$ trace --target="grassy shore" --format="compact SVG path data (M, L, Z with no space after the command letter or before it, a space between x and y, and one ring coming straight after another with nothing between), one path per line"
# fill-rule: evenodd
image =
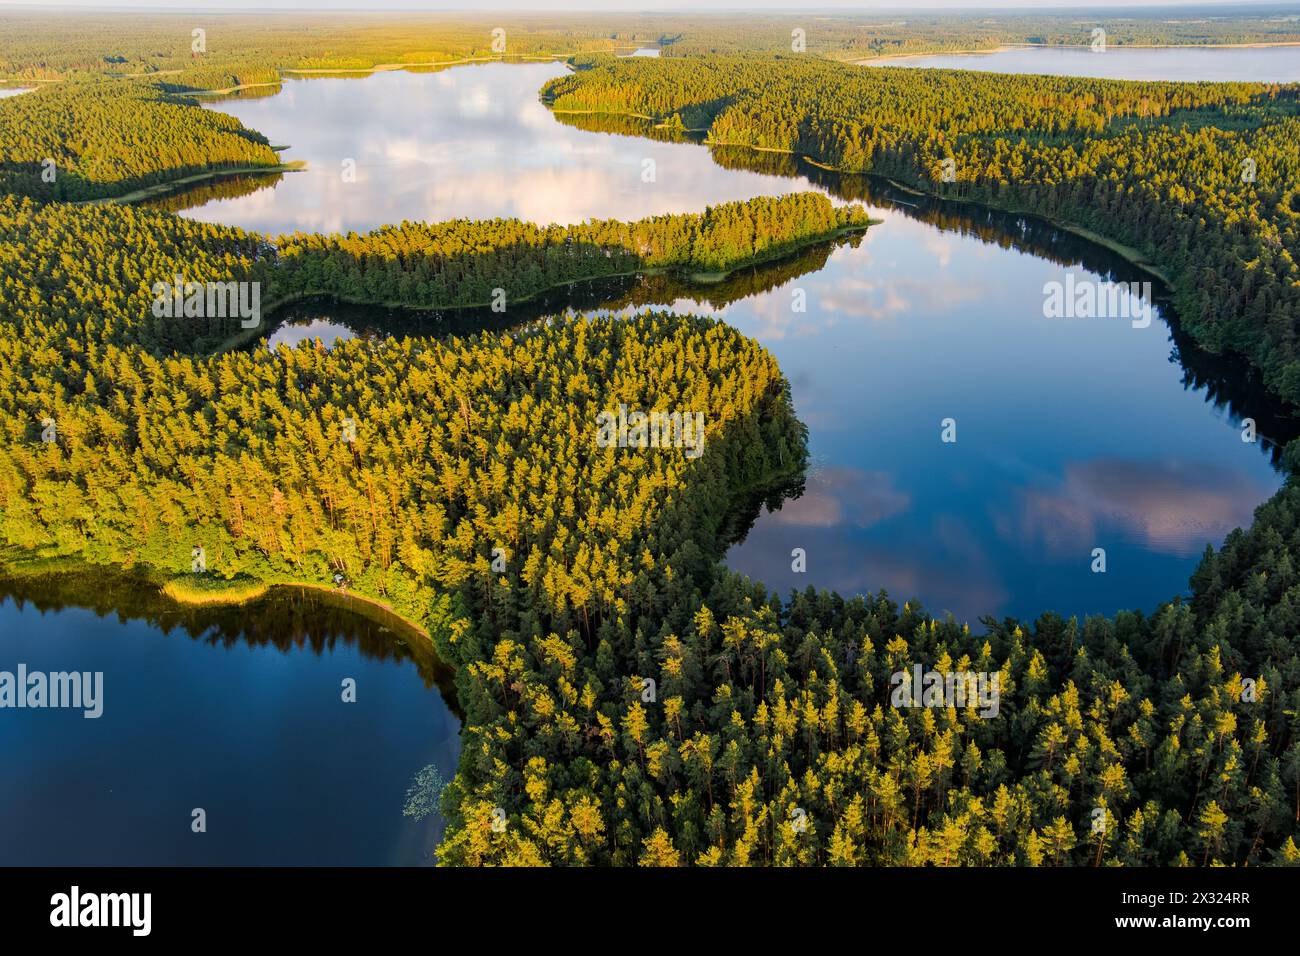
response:
M131 574L157 589L159 594L178 604L187 606L246 605L262 599L281 589L311 591L328 603L351 610L394 630L409 632L433 647L431 636L425 628L401 614L380 598L337 588L331 584L290 579L267 581L248 576L227 579L211 574L173 574L145 565L124 566L110 565L111 572ZM51 554L14 547L2 547L0 551L0 576L18 579L31 579L56 575L73 575L93 572L102 567L75 556Z
M306 166L306 162L300 160L269 166L254 166L222 167L141 188L118 196L79 201L72 205L92 206L116 203L127 204L157 197L179 191L194 184L214 179L242 175L268 175L278 173L302 171Z
M189 604L243 604L264 597L269 589L268 585L255 579L225 579L199 574L180 576L166 581L162 586L162 593L177 602Z
M411 631L432 644L431 637L427 630L395 610L392 606L377 598L318 582L295 580L268 582L250 578L222 579L206 575L191 574L172 577L162 585L161 592L178 603L193 605L244 605L267 596L274 589L289 588L317 593L329 603L348 608L375 620L375 612L382 612L378 619L386 625L398 624L401 628Z

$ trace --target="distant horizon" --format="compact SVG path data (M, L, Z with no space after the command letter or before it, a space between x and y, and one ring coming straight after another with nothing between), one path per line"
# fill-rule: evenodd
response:
M872 15L893 14L928 15L950 13L1089 13L1097 11L1164 11L1174 9L1218 9L1227 12L1294 10L1292 4L1248 0L1103 0L1081 3L1076 0L1001 0L995 4L973 0L926 0L922 6L910 6L894 0L876 4L853 0L821 0L815 5L801 6L786 0L709 0L705 6L686 0L562 0L554 5L541 5L525 0L493 0L490 6L476 7L461 0L383 0L375 5L357 0L228 0L220 4L178 4L163 0L44 0L40 4L24 0L0 0L0 10L45 11L51 8L130 12L274 13L279 12L360 13L454 13L458 14L529 13L537 14L594 13L645 15L663 13L711 14L716 13L759 12L806 15L824 13Z

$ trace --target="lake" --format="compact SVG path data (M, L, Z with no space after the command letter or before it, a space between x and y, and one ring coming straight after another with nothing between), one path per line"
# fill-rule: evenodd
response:
M707 153L692 145L584 132L559 124L537 96L546 79L565 73L563 64L496 64L457 67L432 73L384 72L362 79L287 80L278 96L224 99L211 105L265 134L273 144L290 144L283 161L306 160L307 170L285 174L270 188L228 198L214 198L184 212L189 217L269 232L364 230L399 221L506 216L541 223L574 223L590 218L634 219L648 214L697 211L707 204L789 192L793 185L783 177L725 170L710 162ZM643 160L655 161L655 182L643 182ZM355 182L343 176L348 160L355 162Z
M1110 45L1103 51L1074 47L1009 47L988 53L944 54L883 58L859 61L862 65L957 69L992 72L1049 74L1137 80L1238 81L1300 82L1300 46L1135 48Z
M429 863L443 826L440 816L417 821L402 815L408 789L419 771L432 763L450 780L459 754L458 721L438 693L450 680L415 635L401 633L304 590L283 590L240 608L183 608L159 597L156 589L127 575L100 572L0 581L0 672L102 672L101 715L91 719L72 709L10 709L0 710L0 757L9 771L0 776L0 865L419 865ZM355 680L355 702L343 702L342 681ZM193 832L195 808L205 811L206 832Z

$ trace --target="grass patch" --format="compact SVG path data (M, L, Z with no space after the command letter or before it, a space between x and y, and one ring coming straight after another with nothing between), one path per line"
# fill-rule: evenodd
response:
M171 578L162 585L162 592L175 601L189 604L246 603L264 596L270 587L265 583L252 578L242 577L227 579L205 574L190 574Z

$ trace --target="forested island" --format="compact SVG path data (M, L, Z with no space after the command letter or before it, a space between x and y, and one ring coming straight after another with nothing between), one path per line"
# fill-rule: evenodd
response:
M463 721L461 762L441 801L450 826L438 854L444 865L1261 865L1300 863L1300 659L1294 638L1300 595L1300 486L1292 481L1219 549L1208 548L1186 599L1111 618L955 621L881 594L796 593L784 598L726 569L719 558L756 505L796 490L807 466L807 436L774 358L724 322L652 312L629 319L568 317L464 337L355 340L324 348L228 350L240 318L193 320L154 310L157 283L258 282L268 305L323 293L359 302L454 306L517 301L557 284L633 271L726 272L868 224L864 210L809 194L717 206L698 214L548 228L511 220L393 225L365 235L268 237L124 205L74 206L181 169L276 161L263 137L126 76L70 80L69 74L181 70L170 83L195 87L278 76L286 62L369 69L402 46L390 37L354 57L318 45L211 74L78 40L39 67L21 31L0 44L6 71L59 83L0 105L8 162L0 205L0 541L7 555L60 557L234 589L294 582L326 584L337 575L425 630L454 675ZM714 144L803 153L838 169L875 172L941 195L1062 219L1137 250L1171 277L1188 330L1206 345L1243 354L1287 402L1300 402L1297 175L1300 135L1295 86L1171 84L858 70L820 59L696 54L683 38L676 58L639 61L587 56L544 93L554 108L648 115L672 131L703 129ZM699 412L707 423L699 457L596 444L595 420L618 406ZM891 707L891 675L918 666L998 675L1000 709ZM72 149L53 115L51 139L30 124L61 101L82 112L89 149ZM45 191L32 163L57 148L77 173L67 193ZM143 131L175 130L187 149L161 156L119 136L138 122ZM476 54L482 45L452 32L410 58ZM563 33L604 50L626 38ZM538 35L525 50L556 52L556 37Z

